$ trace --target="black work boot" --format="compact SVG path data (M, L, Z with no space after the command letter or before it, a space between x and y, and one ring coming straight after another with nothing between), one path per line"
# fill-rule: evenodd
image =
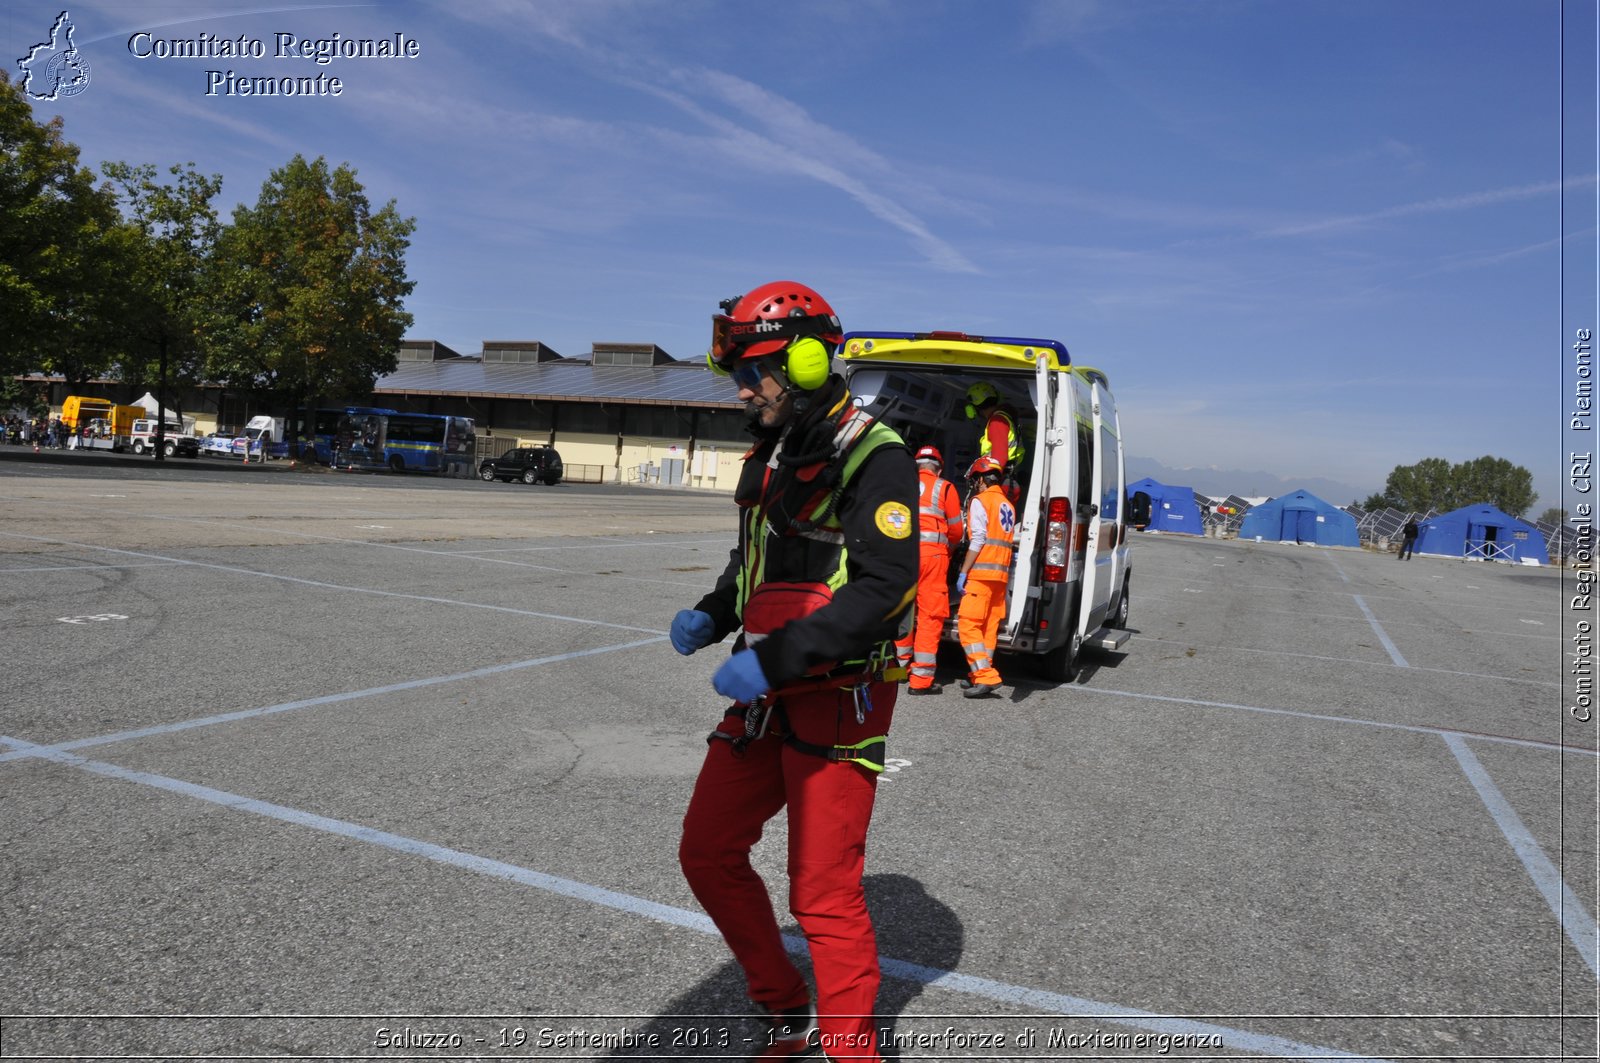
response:
M748 1058L752 1060L768 1060L806 1057L821 1058L820 1039L814 1006L809 1003L798 1007L776 1012L768 1010L764 1017L767 1028L764 1034L765 1044Z

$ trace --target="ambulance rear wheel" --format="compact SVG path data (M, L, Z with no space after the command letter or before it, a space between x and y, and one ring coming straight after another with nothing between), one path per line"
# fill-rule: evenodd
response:
M1078 669L1078 660L1082 645L1082 636L1075 631L1069 641L1045 654L1043 658L1043 670L1046 678L1056 682L1071 682L1076 676Z

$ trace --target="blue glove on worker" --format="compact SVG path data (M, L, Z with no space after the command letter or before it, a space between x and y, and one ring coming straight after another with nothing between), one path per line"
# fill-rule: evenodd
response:
M958 594L964 594L964 592L968 577L967 573L963 572L959 574L956 587L957 587Z
M714 632L713 617L702 611L685 609L677 613L670 627L670 641L675 650L682 655L689 655L711 643Z
M755 651L750 648L734 654L718 669L713 678L714 689L720 694L746 704L752 703L770 690L770 684L763 672Z

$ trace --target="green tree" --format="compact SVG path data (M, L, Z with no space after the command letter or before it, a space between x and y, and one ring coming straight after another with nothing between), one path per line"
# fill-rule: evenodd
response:
M1410 466L1397 466L1388 476L1382 496L1388 505L1394 508L1419 512L1455 508L1451 503L1453 499L1451 465L1446 459L1430 457Z
M114 232L118 223L113 194L95 185L93 172L78 165L78 147L65 140L60 116L38 123L20 87L0 70L0 323L0 373L8 377L35 370L59 372L75 385L106 372L120 353L115 309L126 295Z
M1535 502L1531 471L1501 458L1486 456L1454 465L1442 458L1427 458L1411 466L1398 466L1389 474L1384 492L1366 500L1370 509L1386 505L1399 509L1423 512L1430 510L1445 511L1477 503L1491 503L1511 515L1521 517Z
M415 286L407 277L404 258L416 220L399 215L393 201L374 211L349 165L331 170L323 157L309 162L299 155L269 176L254 207L238 206L222 233L214 280L227 320L209 364L213 378L235 385L268 391L297 409L308 397L362 397L370 392L377 376L394 371L399 343L413 320L402 304Z
M1564 525L1568 518L1568 512L1562 507L1548 507L1537 519L1536 523L1545 523L1557 525Z
M152 379L159 404L182 409L167 399L169 381L183 387L203 383L205 359L213 318L208 280L221 226L212 201L221 190L221 175L204 176L192 166L171 166L172 182L157 182L155 166L108 163L102 169L119 190L125 221L121 236L128 285L135 297L122 316L129 342L120 366L123 379L141 384Z
M1510 515L1520 517L1532 507L1536 497L1533 489L1531 471L1501 458L1486 455L1457 465L1452 471L1456 507L1488 502Z

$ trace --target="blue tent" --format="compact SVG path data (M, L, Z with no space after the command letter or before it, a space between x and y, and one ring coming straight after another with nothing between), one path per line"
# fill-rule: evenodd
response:
M1143 490L1151 499L1149 530L1203 535L1204 531L1200 511L1191 487L1164 485L1149 477L1127 486L1128 496Z
M1355 517L1301 489L1251 508L1242 519L1238 535L1242 539L1261 538L1268 541L1286 541L1328 546L1360 547Z
M1510 516L1492 505L1484 503L1464 507L1421 522L1415 548L1416 553L1455 557L1474 557L1518 563L1525 561L1550 564L1543 534L1532 524Z

